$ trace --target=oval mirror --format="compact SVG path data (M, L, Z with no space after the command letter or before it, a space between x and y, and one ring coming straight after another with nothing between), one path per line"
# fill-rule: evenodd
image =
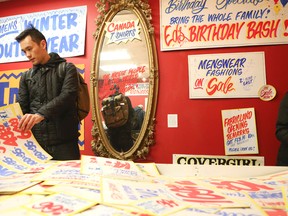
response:
M158 84L158 73L157 56L154 35L154 30L151 24L151 11L147 1L135 0L122 0L118 2L110 0L104 0L96 4L99 13L99 17L96 21L97 28L95 34L95 44L92 61L91 69L91 87L92 111L92 149L95 155L105 157L130 160L141 159L145 158L154 142L155 114L157 102Z

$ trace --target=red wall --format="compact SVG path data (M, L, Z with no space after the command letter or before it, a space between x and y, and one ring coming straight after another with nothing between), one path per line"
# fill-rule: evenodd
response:
M159 91L156 118L157 122L156 127L156 144L151 148L151 152L146 161L153 161L159 163L172 163L172 154L194 154L225 155L221 116L221 110L226 109L255 107L257 129L259 150L259 156L265 156L265 165L274 165L276 159L279 143L275 137L275 124L277 116L278 107L281 99L288 88L287 82L288 78L287 61L288 45L262 46L204 49L192 50L160 52L159 41L160 28L159 1L150 0L153 18L153 24L155 28L155 35L158 52L159 66ZM275 99L269 102L264 102L259 99L203 99L191 100L188 96L188 55L216 53L251 52L261 51L265 52L266 70L266 76L267 84L273 85L277 91L277 95ZM84 56L66 59L76 64L86 64L86 81L89 82L89 74L94 44L93 33L95 30L95 20L97 13L95 6L96 1L86 0L79 1L75 0L61 0L39 1L26 0L26 1L11 0L7 2L0 3L1 17L75 6L87 5L88 9L87 16L86 44ZM91 141L91 114L86 118L85 125L85 150L81 153L86 154L93 155L90 145ZM0 71L27 68L31 66L29 62L20 62L18 63L0 64ZM178 114L178 128L167 128L167 114Z

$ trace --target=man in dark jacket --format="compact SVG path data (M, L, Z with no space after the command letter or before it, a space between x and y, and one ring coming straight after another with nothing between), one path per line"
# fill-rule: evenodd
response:
M24 115L19 122L19 129L23 131L32 130L34 136L43 149L52 156L54 160L71 160L80 158L80 153L78 145L78 135L79 137L78 126L79 122L77 116L77 108L76 104L78 88L78 84L77 69L72 63L68 63L56 53L48 53L46 40L43 34L32 26L19 34L16 39L20 44L22 50L33 65L33 68L24 73L20 80L18 97L17 101L20 105ZM60 63L65 65L65 67L61 67Z

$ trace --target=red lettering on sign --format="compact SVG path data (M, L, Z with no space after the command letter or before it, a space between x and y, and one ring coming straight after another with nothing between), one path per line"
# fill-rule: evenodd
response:
M280 19L276 21L274 20L270 21L263 21L259 22L251 21L251 22L247 24L247 38L249 39L254 38L252 39L263 38L273 38L277 37L277 31L280 21Z
M226 199L225 197L217 194L212 190L195 186L191 186L191 184L185 185L186 184L178 185L172 184L168 184L167 186L171 191L175 193L175 195L182 199L184 201L190 202L207 203L219 202L224 203L231 203L231 201Z
M135 27L135 21L126 21L128 22L118 23L113 23L113 22L108 25L107 27L107 31L109 32L122 31L120 30L134 29Z
M55 203L51 202L42 202L37 205L33 205L32 208L37 209L41 209L39 210L43 213L51 213L51 215L60 215L70 213L74 211L66 208L65 209L63 205L55 205Z
M208 95L212 95L216 93L217 92L224 92L222 93L226 94L231 91L235 90L235 88L233 88L233 83L230 83L230 81L232 77L230 75L225 82L220 81L218 84L218 79L216 78L212 78L208 83L206 91Z
M248 182L243 180L240 180L236 181L228 181L212 182L210 183L217 186L217 188L232 190L239 191L258 191L262 189L267 190L272 190L274 189L265 185L262 185L251 182Z

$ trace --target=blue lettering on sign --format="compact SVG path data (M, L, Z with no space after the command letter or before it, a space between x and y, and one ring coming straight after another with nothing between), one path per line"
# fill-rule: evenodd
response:
M16 55L14 56L18 57L21 50L20 47L19 43L17 41L7 44L0 44L0 58L4 57L3 56L7 58L8 57L12 57L12 55Z
M19 88L10 88L9 97L8 103L11 104L15 103L17 101L18 97Z
M115 32L111 32L111 35L110 40L113 41L117 42L118 41L128 40L135 37L136 33L136 29L132 29L130 30Z
M252 199L276 199L283 198L283 196L281 192L270 192L264 191L262 192L250 192L249 195Z
M124 190L127 194L130 200L137 200L137 198L133 193L133 189L132 191L131 187L124 185L123 184L123 188Z
M0 38L4 37L5 36L10 34L14 34L18 32L17 27L17 20L12 20L8 23L5 23L0 25Z
M191 13L194 14L198 14L203 10L206 8L207 10L206 4L207 0L188 0L184 1L174 0L170 0L168 3L168 5L165 10L165 13L168 14L172 13L174 11L182 11L191 10Z
M140 194L140 198L148 198L155 197L159 196L159 192L155 190L146 189L140 188L136 188L136 191Z
M78 19L77 13L67 13L69 14L64 14L58 15L58 14L40 18L41 19L37 19L35 18L31 20L24 20L24 28L28 28L31 24L36 28L41 31L45 31L52 30L49 28L53 28L51 29L54 30L61 29L59 30L66 29L71 29L73 25L74 26L77 26L77 21L76 23L77 17Z
M15 174L16 172L9 170L8 169L3 167L3 166L0 165L0 176L9 176Z
M14 167L15 169L20 170L22 171L26 169L27 168L22 165L18 164L17 163L17 162L10 157L8 157L4 156L3 161L5 163Z
M248 60L245 58L231 58L227 59L209 59L201 60L198 66L198 69L213 69L230 68L243 68L245 67L244 63Z
M42 161L49 159L43 154L41 153L43 152L38 151L36 145L32 142L34 141L31 141L27 140L27 141L24 145L27 149L28 150L36 157L41 160L44 160Z
M179 24L177 25L182 24L188 24L188 23L190 19L190 17L188 16L185 16L181 17L171 17L170 20L170 25Z
M224 13L212 14L208 14L208 22L212 22L223 21L229 21L233 18L231 18L232 12L228 13Z
M229 150L230 152L234 152L239 151L239 148L229 148Z
M4 106L8 105L4 102L4 96L7 96L7 94L5 94L5 90L7 91L8 88L9 92L8 104L12 104L16 102L18 95L18 93L19 89L17 88L9 88L9 82L0 82L0 106ZM18 75L19 76L21 76L22 73ZM1 79L3 76L0 77L0 78ZM13 77L17 78L16 76Z
M27 164L31 166L36 165L37 163L37 162L30 158L26 156L24 151L20 148L13 148L15 149L11 152L17 157L22 158L22 161Z
M227 6L232 5L232 6L235 5L244 5L249 8L250 7L256 6L265 0L257 0L241 1L224 1L220 0L222 1L216 1L216 7L218 10L227 9Z
M71 34L73 35L65 36L64 36L60 38L57 36L50 38L47 39L47 47L50 52L53 52L60 53L64 51L67 51L72 52L74 48L75 49L77 50L78 48L79 35L75 34Z
M9 87L9 83L7 82L1 82L0 85L0 106L4 106L8 104L4 104L4 96L5 94L4 93L5 89Z

